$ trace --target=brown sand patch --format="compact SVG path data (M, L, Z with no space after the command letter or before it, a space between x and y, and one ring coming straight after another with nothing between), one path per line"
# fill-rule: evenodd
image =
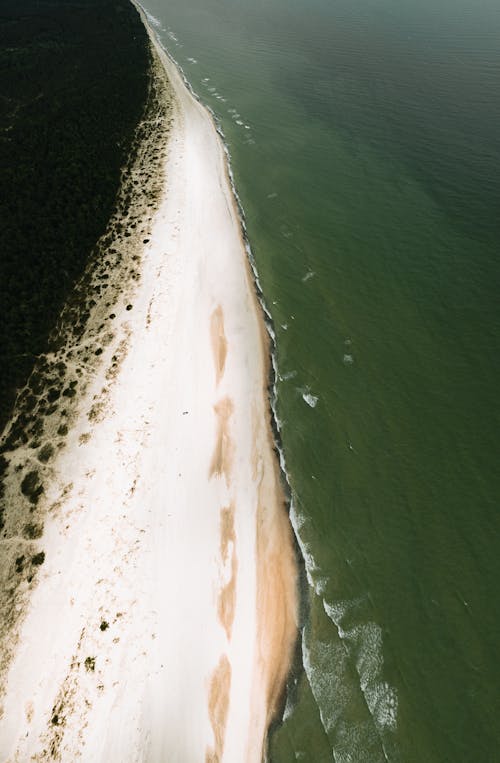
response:
M252 473L252 478L254 482L258 482L259 476L259 472L262 467L262 457L255 443L256 433L258 431L260 419L256 403L253 400L252 407L252 421L253 443L251 459Z
M229 544L231 542L235 543L236 537L234 527L234 506L232 503L229 507L222 507L220 516L221 532L221 555L224 563L227 559Z
M296 582L297 572L290 523L283 503L272 511L261 488L257 516L256 542L258 563L257 574L258 655L259 667L266 685L267 714L266 725L268 727L279 708L291 660L297 632L296 613Z
M205 763L219 763L222 758L227 720L229 705L229 695L231 680L231 666L226 655L222 655L211 679L209 693L209 714L215 740L215 747L206 749Z
M229 481L234 448L229 433L229 421L234 409L233 402L229 397L225 397L213 407L217 417L217 438L215 447L209 472L209 477L224 475L227 481Z
M228 641L231 637L233 624L235 615L236 603L236 582L238 563L234 550L231 565L231 579L220 592L218 600L218 618L225 630Z
M262 722L264 735L259 738L258 745L265 745L267 729L280 709L297 635L297 570L291 525L286 509L277 460L267 458L262 451L262 435L266 436L272 444L272 437L269 425L253 417L254 462L257 466L259 484L256 523L257 587L256 593L257 625L256 657L251 702L254 723L260 728ZM253 760L261 759L264 755L263 747L256 748L257 741L250 739L247 750L247 759ZM268 431L262 432L263 425Z
M234 620L236 604L236 582L238 567L238 561L235 548L236 538L234 527L234 505L228 507L224 507L221 511L221 554L224 564L228 559L229 545L232 541L231 568L231 576L229 581L222 589L219 594L218 601L218 617L225 630L228 640L231 638L232 628Z
M220 304L213 312L211 317L210 326L212 348L216 373L216 380L218 384L224 373L227 353L227 341L224 329L224 314Z

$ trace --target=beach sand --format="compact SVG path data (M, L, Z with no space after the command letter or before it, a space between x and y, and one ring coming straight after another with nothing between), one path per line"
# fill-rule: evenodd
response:
M126 299L123 295L113 304L114 334L82 392L65 444L51 463L38 511L44 512L44 531L36 546L46 555L33 584L23 583L22 609L12 638L0 705L0 757L2 761L179 761L225 761L232 763L263 760L267 728L279 706L296 638L297 590L295 553L272 436L268 393L268 340L245 251L236 204L229 181L224 149L209 113L191 96L176 68L151 36L157 78L167 73L173 95L162 192L141 250L140 273Z

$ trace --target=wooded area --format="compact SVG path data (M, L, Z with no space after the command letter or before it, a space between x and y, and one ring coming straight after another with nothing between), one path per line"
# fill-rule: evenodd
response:
M139 15L128 0L3 0L0 10L0 431L8 419L18 390L24 385L37 356L46 350L48 336L65 301L113 211L122 168L130 151L134 130L141 117L147 98L149 55L147 37Z

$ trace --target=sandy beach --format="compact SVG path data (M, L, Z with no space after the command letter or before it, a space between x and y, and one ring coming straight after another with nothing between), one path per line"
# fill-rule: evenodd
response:
M268 340L246 257L236 205L228 178L224 148L207 111L193 97L150 31L157 75L169 77L172 99L168 137L162 137L164 184L142 245L139 270L127 295L123 294L112 304L114 333L82 391L65 444L52 459L38 511L43 513L43 532L34 549L45 554L33 583L24 581L21 616L11 643L0 705L0 761L50 760L128 762L259 761L263 758L267 728L281 700L296 635L296 572L294 548L273 445L267 389Z

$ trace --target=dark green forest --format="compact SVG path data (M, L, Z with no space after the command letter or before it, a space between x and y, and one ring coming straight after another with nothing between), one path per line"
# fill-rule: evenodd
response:
M149 68L149 51L146 33L135 7L127 0L0 0L0 431L10 416L17 391L24 385L38 355L46 351L48 337L62 307L112 213L120 180L120 171L130 153L134 131L146 104Z

